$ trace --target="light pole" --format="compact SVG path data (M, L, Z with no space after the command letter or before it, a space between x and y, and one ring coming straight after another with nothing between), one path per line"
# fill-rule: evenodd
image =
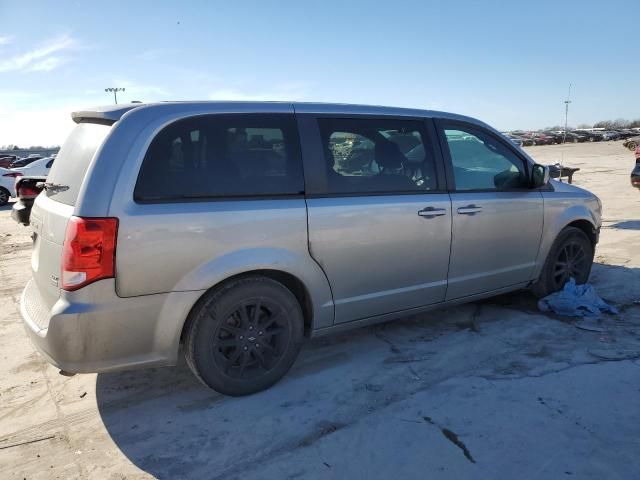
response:
M563 136L563 145L566 141L566 137L568 122L568 118L569 104L571 103L570 98L571 87L571 83L570 82L567 99L564 101L565 105L565 122Z
M117 105L117 92L121 91L124 92L125 90L125 88L121 87L108 87L110 88L105 88L105 92L110 93L108 92L113 92L115 105L116 103Z

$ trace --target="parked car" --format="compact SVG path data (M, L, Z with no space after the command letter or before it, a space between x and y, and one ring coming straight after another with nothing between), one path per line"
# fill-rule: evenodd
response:
M634 130L630 129L620 129L615 131L620 135L620 139L626 140L627 139L638 135L638 132Z
M640 146L640 136L635 136L637 137L633 137L629 138L623 142L623 146L624 146L630 150L635 151L638 146Z
M617 140L620 138L620 134L618 132L614 131L606 131L602 132L603 136L604 136L604 140L610 141L611 140Z
M37 196L44 188L44 184L47 178L43 176L37 177L27 177L23 176L16 179L15 187L17 201L13 204L11 215L15 221L23 225L28 226L30 222L30 214L34 201Z
M588 141L586 136L571 132L567 132L566 135L564 142L567 143L580 143Z
M521 142L521 146L529 146L533 145L533 142L529 133L521 131L515 131L511 132L508 132L508 136L509 136L518 140Z
M558 290L572 277L585 284L590 272L601 223L601 203L591 192L549 179L549 171L484 123L461 115L410 109L307 103L239 102L165 102L157 104L120 105L73 113L77 125L64 144L31 213L35 268L21 298L21 310L29 337L46 359L67 372L95 372L176 363L181 341L189 367L205 385L228 395L243 395L266 389L285 375L297 357L304 336L316 336L529 287L539 296ZM331 145L354 144L371 151L372 167L357 172L339 173ZM394 137L414 136L418 144L405 155Z
M16 177L21 175L11 170L4 168L0 168L0 206L6 205L9 201L11 197L15 197L15 185Z
M631 173L631 185L637 188L640 188L640 162L636 162L635 166Z
M551 145L556 143L555 138L545 134L539 133L535 133L531 135L532 145Z
M599 131L592 131L576 130L571 133L573 133L585 136L587 141L591 142L595 142L602 141L605 139L603 134Z
M519 147L523 147L523 139L520 137L507 133L503 133L504 136L515 145Z
M0 168L10 168L11 163L17 159L17 155L0 155Z
M55 159L51 157L44 157L36 160L30 163L26 166L17 168L13 168L12 170L20 173L25 176L47 176L53 163Z
M543 135L550 138L551 139L553 144L560 144L563 142L564 136L562 133L547 131L541 133Z
M43 158L42 156L33 154L35 155L30 155L27 157L21 158L11 163L10 169L11 168L19 168L24 167L35 161L40 159Z

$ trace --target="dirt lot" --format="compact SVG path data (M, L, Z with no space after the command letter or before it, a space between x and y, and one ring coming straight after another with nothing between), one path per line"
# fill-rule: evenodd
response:
M7 206L0 211L0 446L0 479L86 478L99 479L183 478L268 479L302 478L503 479L640 479L640 192L631 188L628 177L634 158L619 142L529 148L529 152L542 164L563 160L565 165L581 167L573 182L597 193L604 202L604 224L591 279L603 297L619 307L621 313L587 325L537 312L535 301L524 292L309 342L290 374L271 390L245 398L225 398L199 385L183 363L175 368L143 370L114 374L63 376L39 357L25 336L16 304L29 274L30 240L26 231L11 220Z

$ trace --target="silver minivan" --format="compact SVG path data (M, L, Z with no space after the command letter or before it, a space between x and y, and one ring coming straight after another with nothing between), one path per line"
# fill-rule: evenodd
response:
M547 170L491 127L477 120L455 114L409 109L313 103L173 102L169 103L119 105L72 113L77 125L64 144L30 215L34 241L31 265L34 273L21 298L21 312L34 345L51 363L68 372L102 372L135 367L176 364L181 343L191 370L209 387L229 395L242 395L265 389L280 379L293 365L304 337L320 335L529 287L539 296L560 289L571 276L580 284L588 280L601 221L601 203L591 192L549 179Z

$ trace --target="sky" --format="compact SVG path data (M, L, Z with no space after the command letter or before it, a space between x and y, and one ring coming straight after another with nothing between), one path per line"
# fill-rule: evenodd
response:
M62 143L73 126L71 111L113 103L113 95L104 92L105 87L125 87L117 101L208 100L278 100L358 103L443 110L477 117L501 130L540 128L564 123L564 102L571 82L570 126L612 118L639 119L639 80L637 1L433 1L429 0L343 1L134 1L0 0L0 145L54 145Z

